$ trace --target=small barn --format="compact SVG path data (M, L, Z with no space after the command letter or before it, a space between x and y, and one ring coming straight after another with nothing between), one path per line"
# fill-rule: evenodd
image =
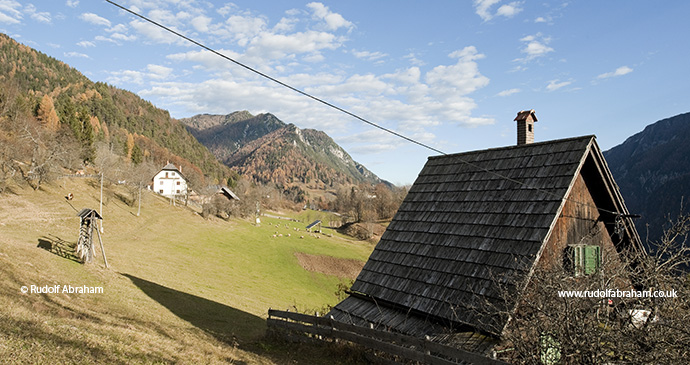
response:
M166 197L183 197L187 195L187 181L181 170L181 166L179 170L173 163L169 163L164 167L154 176L152 190L157 193Z
M329 313L335 320L362 326L371 326L418 337L428 336L440 342L452 343L472 352L488 354L507 325L508 318L486 317L475 309L483 303L499 306L515 307L516 303L506 303L497 290L497 277L513 281L502 285L515 285L526 282L536 265L552 265L563 262L568 254L574 264L573 275L583 274L610 260L605 253L641 247L640 239L594 135L534 143L534 124L537 120L534 110L518 112L518 145L463 153L430 157L351 288L351 294Z
M232 201L238 201L240 200L238 196L232 191L227 187L223 186L221 186L218 190L216 194L225 197L227 200Z
M306 228L305 228L307 232L311 232L313 231L319 233L321 232L321 227L322 221L320 220L315 220L315 221L306 226Z

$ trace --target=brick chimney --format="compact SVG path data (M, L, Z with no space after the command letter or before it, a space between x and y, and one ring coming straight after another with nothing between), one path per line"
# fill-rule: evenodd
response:
M517 145L529 144L534 142L534 124L537 120L534 109L530 110L524 110L519 112L514 120L517 121Z

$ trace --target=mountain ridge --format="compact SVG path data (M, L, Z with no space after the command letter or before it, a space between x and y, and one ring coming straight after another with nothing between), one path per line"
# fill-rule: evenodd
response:
M197 139L214 153L216 157L241 175L246 175L258 182L274 182L278 184L304 184L313 188L328 188L339 184L378 183L386 183L362 165L353 160L349 154L324 132L313 129L301 129L293 124L286 124L270 113L253 115L246 111L239 111L224 115L202 114L180 119Z
M648 236L652 241L660 238L663 231L663 227L683 209L682 204L687 205L686 201L690 198L690 112L660 120L647 126L641 131L629 137L622 143L604 152L605 157L629 209L632 214L639 214L643 216L635 222L642 237Z

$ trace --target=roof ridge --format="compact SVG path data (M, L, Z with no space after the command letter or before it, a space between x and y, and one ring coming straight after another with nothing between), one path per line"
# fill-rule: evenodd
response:
M480 150L476 150L461 152L450 154L430 156L428 158L429 160L433 159L444 158L459 156L481 152L496 151L527 148L542 146L553 144L563 143L572 141L588 139L586 140L596 139L596 135L583 135L585 136L572 137L555 140L546 141L520 145L514 145L499 147L494 147Z

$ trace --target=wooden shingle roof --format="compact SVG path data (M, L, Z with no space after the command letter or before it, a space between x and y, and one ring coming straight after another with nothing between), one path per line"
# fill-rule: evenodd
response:
M594 135L568 139L433 157L429 159L352 287L355 293L442 321L469 325L481 331L498 334L508 318L486 318L476 309L488 303L498 307L506 305L495 284L496 279L508 285L519 285L536 260L573 182L593 147L598 151ZM358 301L346 300L339 304L332 313L344 320L362 306Z

